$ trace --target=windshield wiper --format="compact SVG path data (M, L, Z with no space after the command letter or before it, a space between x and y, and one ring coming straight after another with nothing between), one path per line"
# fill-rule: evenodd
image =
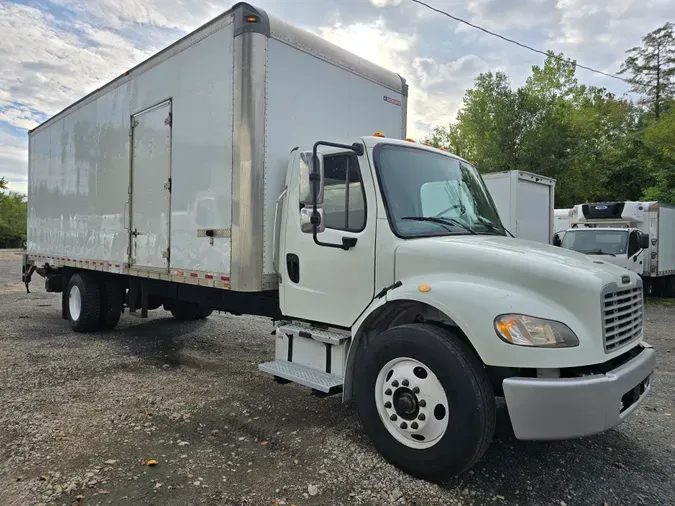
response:
M511 237L515 238L515 236L502 225L498 226L493 223L489 220L481 216L478 216L479 221L487 228L493 231L498 232L504 232L511 236Z
M466 225L456 219L444 217L436 217L414 216L400 218L404 220L423 221L437 223L443 225L453 225L462 228L474 236L479 234Z
M581 250L580 252L591 255L609 255L615 257L616 257L616 254L602 251L604 250L599 249L597 250Z

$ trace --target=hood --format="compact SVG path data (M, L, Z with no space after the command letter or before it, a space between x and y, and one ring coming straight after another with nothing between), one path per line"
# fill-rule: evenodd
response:
M472 275L513 283L520 285L543 282L554 282L570 286L584 286L598 290L609 283L627 284L621 280L628 276L631 284L637 283L637 275L621 267L609 263L602 259L562 248L535 242L499 236L477 235L457 235L444 237L409 240L399 246L396 252L396 274L397 278L413 273L398 272L401 270L409 270L414 263L415 274L443 271Z

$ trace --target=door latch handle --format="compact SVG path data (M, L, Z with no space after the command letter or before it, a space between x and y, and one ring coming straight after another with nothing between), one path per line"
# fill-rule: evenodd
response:
M342 237L342 249L347 250L354 247L357 243L357 238L351 237Z

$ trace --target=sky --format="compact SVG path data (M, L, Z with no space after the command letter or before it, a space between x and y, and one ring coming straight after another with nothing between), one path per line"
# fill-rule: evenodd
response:
M0 0L0 177L7 179L11 190L25 192L27 175L27 131L72 103L224 11L236 2L227 0ZM480 32L407 0L255 0L250 2L279 18L313 32L342 47L404 76L409 84L408 135L420 139L435 127L453 122L464 94L481 71L506 71L515 86L522 85L533 65L542 65L544 57ZM671 0L426 0L430 5L534 47L551 50L608 73L616 73L625 57L624 50L639 44L642 36L675 18L675 3ZM579 69L576 76L585 84L603 86L620 96L629 91L624 83Z

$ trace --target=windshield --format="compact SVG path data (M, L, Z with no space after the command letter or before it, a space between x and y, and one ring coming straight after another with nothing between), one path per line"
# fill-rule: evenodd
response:
M628 231L616 230L590 229L574 229L566 232L562 240L561 247L588 254L603 254L618 255L626 253L627 243Z
M397 235L404 237L419 237L436 235L473 234L489 234L506 235L491 198L475 168L466 162L444 155L413 147L381 144L374 149L374 161L392 227Z

